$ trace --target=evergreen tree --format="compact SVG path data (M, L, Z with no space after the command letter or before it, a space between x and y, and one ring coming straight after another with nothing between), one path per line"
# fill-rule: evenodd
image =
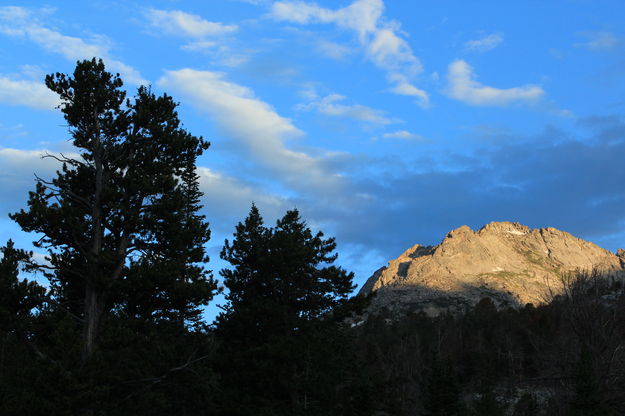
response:
M224 414L332 414L330 408L337 403L328 403L332 393L324 397L319 391L338 385L342 368L327 357L341 349L334 341L340 338L330 314L333 308L342 304L353 289L353 274L331 265L336 259L334 238L324 239L321 232L313 234L296 210L288 211L273 229L266 227L257 208L253 205L245 222L237 225L232 244L227 240L220 256L234 267L220 271L227 289L225 310L217 319L217 330L223 344L225 394L223 408Z
M56 401L63 401L59 389L52 394L46 394L45 389L54 383L62 383L66 386L71 383L60 374L59 369L42 350L37 336L42 316L45 312L47 298L45 288L34 282L19 278L19 270L29 270L32 254L16 248L10 239L5 246L0 248L1 257L0 262L0 415L43 414L67 414L49 403ZM54 378L48 377L54 373Z
M126 344L152 337L171 344L172 349L153 348L141 356L131 349L124 352L140 358L141 371L151 371L149 360L172 364L178 374L197 360L198 347L180 342L189 338L187 328L202 329L201 307L211 300L217 289L211 274L202 267L207 260L204 245L210 238L210 231L204 217L198 213L201 194L195 169L196 160L210 145L205 140L190 134L182 128L176 110L177 104L166 94L157 97L149 88L140 87L132 100L126 98L121 79L105 70L104 62L93 59L77 63L72 76L58 73L46 77L46 85L60 96L62 111L67 122L78 157L48 156L60 161L60 169L50 181L38 178L35 191L29 193L28 208L10 216L26 231L40 233L43 237L33 244L47 250L51 264L38 266L51 282L51 308L75 317L80 326L80 357L72 357L69 371L84 372L85 414L94 414L94 396L106 403L109 386L127 386L123 369L116 364L124 359L111 353ZM164 385L164 373L169 378L171 368L150 365L163 373L137 376L149 385ZM121 333L131 338L125 339L116 338ZM166 342L162 336L171 334Z
M232 244L227 239L220 256L234 267L220 271L227 290L225 311L217 319L221 332L236 325L242 325L240 331L247 339L254 336L265 338L274 335L288 335L310 322L320 318L345 302L349 293L356 287L352 284L353 274L331 264L336 260L338 254L333 254L337 244L333 238L323 239L323 232L314 235L301 218L297 210L288 211L282 219L278 220L275 228L266 228L257 207L253 205L245 222L237 225Z
M31 254L19 249L16 249L12 240L9 239L5 247L0 247L0 251L2 254L2 259L0 259L0 331L13 332L22 332L26 329L25 327L32 318L34 308L41 306L44 300L45 289L35 282L30 282L25 279L19 280L19 275L20 263L24 264L28 264L31 258Z

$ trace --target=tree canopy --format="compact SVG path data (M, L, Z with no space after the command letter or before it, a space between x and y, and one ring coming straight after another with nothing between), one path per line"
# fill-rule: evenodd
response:
M217 330L223 346L220 352L225 393L224 400L230 408L228 414L329 414L343 402L336 397L340 390L326 390L344 376L341 372L345 367L341 359L348 350L339 342L341 338L330 312L345 301L354 287L352 283L353 274L332 265L338 256L334 252L336 245L334 238L325 238L322 232L313 233L300 216L296 209L288 211L273 227L266 227L257 207L253 205L245 221L237 225L232 242L226 241L220 256L231 264L232 268L222 270L223 283L227 289L225 310L217 319Z
M110 352L126 342L139 342L137 334L162 339L162 334L168 333L181 339L185 337L184 328L202 329L202 306L207 304L217 291L216 281L205 267L207 260L205 245L210 237L209 225L199 211L201 194L196 167L197 158L210 146L208 142L187 132L181 125L174 100L166 94L157 96L147 87L139 87L134 97L128 100L120 77L106 71L104 62L95 59L78 62L72 75L58 73L46 76L46 85L61 98L60 108L68 125L75 154L46 156L57 160L61 166L51 180L38 177L35 190L29 194L28 209L10 215L25 231L37 233L42 237L33 244L46 250L49 262L36 265L50 281L50 313L62 312L72 317L80 329L80 354L67 371L83 372L84 390L104 395L96 379L106 373L107 359L123 362L123 356L112 357ZM188 352L190 345L157 358L162 364L170 359L174 367L185 361L194 362L197 352ZM133 366L143 361L136 355ZM95 410L85 404L88 415ZM190 355L175 358L178 353Z
M297 330L308 322L321 318L345 301L354 288L353 274L333 265L337 258L335 238L324 239L324 234L320 231L314 234L302 219L297 209L290 210L277 222L275 227L266 227L257 207L253 205L247 218L236 226L233 242L226 240L220 256L234 267L220 271L224 285L228 290L226 308L217 321L226 326L230 322L239 321L248 323L254 327L253 332L276 333L289 333Z
M30 262L32 254L20 249L16 249L12 240L8 240L6 246L0 248L0 252L3 256L0 260L0 329L7 331L19 331L24 329L24 327L33 315L33 309L41 306L44 300L45 289L35 282L24 279L19 279L20 264L24 266Z

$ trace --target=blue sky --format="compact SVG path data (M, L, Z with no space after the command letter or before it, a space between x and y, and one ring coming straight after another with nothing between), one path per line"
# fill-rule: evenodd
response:
M140 84L151 84L154 91L170 93L180 104L179 114L189 132L209 138L213 145L199 161L204 210L213 231L210 269L224 267L217 257L222 244L255 201L269 223L296 206L311 226L337 238L341 265L356 272L356 282L361 285L371 273L415 243L437 244L448 230L466 224L475 229L491 221L517 221L532 227L554 226L613 250L625 246L625 84L625 5L620 1L553 0L548 2L363 0L319 2L243 0L125 2L90 0L51 3L28 1L0 8L0 241L12 238L25 248L32 239L8 219L7 214L25 206L28 190L34 189L34 174L50 177L57 165L39 157L44 152L72 152L55 96L44 88L43 77L50 72L71 72L77 59L102 57L110 71L120 72L130 93Z

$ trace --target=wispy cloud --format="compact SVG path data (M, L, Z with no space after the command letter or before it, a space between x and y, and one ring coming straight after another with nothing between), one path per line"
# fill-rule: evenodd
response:
M394 94L409 96L417 98L417 102L420 107L425 108L429 107L429 96L427 92L416 87L410 82L408 77L400 73L396 72L392 72L387 75L387 78L395 85L390 89Z
M251 89L225 80L223 74L209 71L199 71L191 69L183 69L175 71L169 71L159 80L158 84L186 98L189 103L208 115L226 137L239 143L247 155L266 169L277 179L297 189L309 187L328 190L335 189L341 182L340 177L327 171L319 159L306 153L289 149L286 145L287 140L304 135L289 119L279 115L270 105L256 97Z
M210 36L215 36L233 33L238 29L238 25L229 25L218 22L213 22L205 20L201 16L184 12L179 10L173 10L169 11L154 9L149 9L145 11L146 18L151 26L171 35L181 36L195 38L204 38Z
M223 220L227 218L234 222L245 216L253 201L266 215L275 216L282 214L282 212L291 207L286 198L272 193L253 184L247 183L240 179L206 167L198 167L197 172L199 178L200 188L204 195L202 201L206 211L213 217L218 217ZM221 227L217 223L215 227Z
M472 40L467 41L464 45L465 50L469 52L479 52L481 53L489 51L495 48L501 44L504 40L504 36L498 33L494 33L482 37L478 39Z
M385 116L383 112L360 104L341 104L346 100L345 96L338 94L330 94L320 99L312 101L310 103L299 105L297 109L304 110L316 110L320 113L325 115L337 117L349 118L366 123L383 125L398 122Z
M350 29L356 31L362 42L366 41L366 37L375 31L377 27L378 21L382 15L384 6L382 0L356 0L350 5L340 9L334 10L323 8L313 3L302 1L278 1L273 4L271 14L277 19L303 24L316 23L334 23L343 28Z
M194 41L182 46L181 49L189 51L202 51L219 47L219 42L211 40L200 40L198 41Z
M16 79L0 76L0 102L4 104L11 105L27 106L31 108L47 110L52 110L61 103L58 96L46 87L43 83L30 80Z
M319 40L316 44L316 49L322 54L333 59L338 60L342 60L352 52L351 48L337 43L326 40Z
M59 54L67 59L72 61L97 57L105 59L107 65L111 70L120 72L125 80L134 84L145 84L148 82L142 78L138 70L118 60L113 59L110 55L108 41L102 36L95 37L90 43L78 37L68 36L49 28L42 24L33 12L26 8L14 6L2 6L0 10L0 33L12 37L26 38L48 51L54 53Z
M588 41L576 44L576 46L581 47L593 51L610 51L615 49L622 44L623 39L610 32L604 31L598 31L596 32L584 32L580 35L584 36Z
M400 71L405 68L409 73L420 73L422 70L421 62L415 57L408 43L397 34L395 28L390 27L376 30L370 42L367 46L367 52L371 60L379 67L392 71Z
M486 106L499 106L506 105L517 102L535 102L544 95L544 91L541 87L533 85L527 85L503 89L487 86L482 84L475 80L476 76L469 64L461 59L450 63L448 70L448 86L446 90L447 95L455 99L471 105Z
M385 138L398 139L405 140L425 140L425 138L419 135L417 135L405 130L400 130L398 131L386 133L382 136Z
M278 1L272 5L271 15L274 19L302 24L322 23L334 24L340 28L355 32L367 58L375 65L386 72L387 78L392 85L391 91L397 94L406 95L414 97L423 105L427 105L429 97L427 93L413 85L412 78L422 72L422 65L420 61L414 54L408 42L402 37L399 23L395 21L387 21L383 19L384 4L382 0L356 0L348 6L337 9L331 9L323 8L313 3L301 1Z
M144 10L144 16L150 27L157 31L156 34L163 34L185 38L191 41L181 46L181 49L190 52L203 52L212 58L212 64L227 67L237 67L248 61L249 57L240 51L234 51L229 44L233 40L227 36L239 31L238 25L209 21L198 15L178 10L162 10L152 8Z
M41 158L48 152L45 150L28 150L0 147L0 212L13 212L25 206L29 191L33 189L35 185L34 173L45 179L50 179L59 168L59 163L51 158ZM66 154L70 157L80 157L76 154Z

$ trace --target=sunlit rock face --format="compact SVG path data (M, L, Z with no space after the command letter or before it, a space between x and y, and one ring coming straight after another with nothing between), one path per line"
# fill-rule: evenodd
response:
M552 228L531 229L518 223L502 222L491 222L475 232L465 225L448 233L441 243L435 246L415 245L384 267L376 271L363 286L360 293L367 294L374 291L370 311L374 312L386 308L395 312L422 310L429 314L437 314L444 310L458 311L488 296L499 306L521 306L528 303L539 304L562 291L562 279L569 273L579 270L599 270L603 275L620 279L625 278L625 254L621 251L616 255L594 244L575 237L568 233Z

